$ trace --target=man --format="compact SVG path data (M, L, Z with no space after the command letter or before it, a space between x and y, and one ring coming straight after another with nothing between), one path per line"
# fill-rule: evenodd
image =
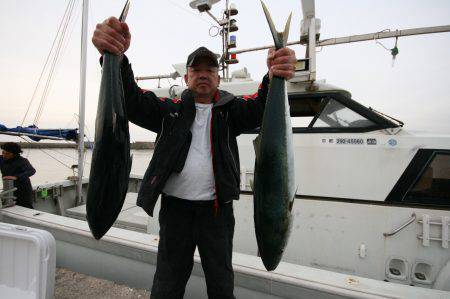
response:
M193 256L196 246L199 251L205 276L209 298L233 298L234 280L232 265L232 245L234 230L233 201L239 199L239 182L240 176L238 151L236 138L240 133L260 126L271 76L278 76L290 79L294 76L296 58L293 50L287 48L269 51L267 62L269 73L264 78L257 94L247 99L239 98L218 89L220 81L216 56L206 48L200 47L189 55L187 61L187 73L184 78L189 88L183 92L180 100L159 98L153 93L142 91L137 85L127 58L123 56L121 71L128 117L131 122L158 134L152 159L143 179L137 202L149 215L153 215L153 209L159 195L163 194L159 216L160 228L160 240L158 250L157 266L151 293L151 298L182 298L193 266ZM128 26L113 17L98 25L91 40L100 53L108 52L121 55L129 48L131 37Z
M8 142L1 145L2 153L0 157L0 170L2 174L2 179L14 180L14 185L17 189L14 193L17 205L32 209L32 186L29 177L35 174L35 170L26 158L21 156L22 151L19 144L12 142Z

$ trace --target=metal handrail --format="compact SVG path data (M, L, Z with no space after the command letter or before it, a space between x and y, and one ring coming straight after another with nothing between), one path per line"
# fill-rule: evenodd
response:
M388 233L384 233L382 234L386 237L392 236L396 234L412 223L416 220L416 214L413 212L410 219L402 225L399 227Z
M11 188L13 189L5 190L1 191L0 193L0 197L1 197L9 193L13 192L17 190L17 188Z
M13 205L17 202L15 202L15 197L13 196L5 196L8 194L12 193L18 189L15 187L7 190L1 190L0 193L0 209L1 209L12 206Z

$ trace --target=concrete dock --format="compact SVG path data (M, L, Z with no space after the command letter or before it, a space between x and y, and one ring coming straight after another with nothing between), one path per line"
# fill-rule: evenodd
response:
M149 298L150 292L146 290L131 288L127 286L114 283L114 282L96 278L75 272L62 268L57 268L56 272L54 299L85 298L105 298Z

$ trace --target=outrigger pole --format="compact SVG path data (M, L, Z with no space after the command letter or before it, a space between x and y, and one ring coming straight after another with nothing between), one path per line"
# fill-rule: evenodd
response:
M301 0L302 5L303 19L301 23L301 29L300 40L286 43L287 46L298 45L303 45L307 47L306 52L305 59L298 60L297 68L295 77L289 81L294 82L312 82L316 80L316 48L326 46L366 41L390 38L397 38L407 36L420 35L436 33L450 32L450 25L417 28L392 31L388 30L372 33L319 40L321 20L315 17L315 0ZM223 27L223 53L221 61L224 74L223 79L229 80L229 64L238 63L237 54L253 52L270 49L274 45L269 45L238 50L231 51L230 49L236 46L236 42L230 43L229 34L233 25L230 18L232 10L226 0L225 20L218 20L207 10L219 0L195 0L190 3L192 8L196 8L201 12L206 11L219 25ZM152 80L164 78L175 78L170 75L158 75L154 76L149 76L137 77L136 80ZM395 47L391 52L394 58L398 51ZM237 14L237 9L233 7L235 14ZM234 30L238 30L236 25Z
M82 189L83 180L84 164L84 135L85 113L86 84L86 68L87 46L87 38L88 16L89 0L83 0L82 24L81 45L80 79L79 107L79 127L78 150L78 168L77 195L77 204L84 204Z
M287 46L300 44L306 46L306 52L305 59L299 59L295 76L290 82L314 82L316 79L316 48L319 47L357 42L390 38L397 38L407 36L429 34L435 33L450 32L450 25L442 26L414 28L412 29L389 31L391 30L384 30L380 32L358 35L353 35L344 37L319 40L321 23L319 19L315 17L315 0L302 0L303 19L301 23L301 31L300 40L287 43ZM230 55L234 55L268 49L273 45L266 45L268 46L257 47L233 51L228 52ZM394 59L398 52L397 46L390 51Z
M316 47L320 47L334 45L374 40L390 38L400 37L438 33L450 32L450 25L443 25L445 26L424 27L391 31L384 31L373 33L358 35L354 35L343 37L333 38L321 40L317 41ZM231 51L230 54L240 54L249 52L253 52L263 50L273 47L271 44L267 46L263 46ZM306 45L306 41L300 40L298 41L288 42L287 45Z

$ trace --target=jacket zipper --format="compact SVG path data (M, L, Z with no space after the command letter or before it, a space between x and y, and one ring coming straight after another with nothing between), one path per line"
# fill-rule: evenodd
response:
M230 147L230 135L228 123L228 111L227 114L226 118L227 126L227 142L228 148L230 152L230 154L232 158L234 169L237 175L239 176L238 171L237 164L236 162L233 154Z
M164 117L162 118L161 127L162 127L160 135L155 145L154 149L156 150L157 147L162 137L164 129Z
M216 173L214 165L214 155L213 136L213 120L214 114L212 108L211 110L210 130L210 135L211 153L212 165L213 169L214 183L214 187L215 191L214 196L214 215L217 216L219 206L218 201L217 192L217 188L215 174Z

